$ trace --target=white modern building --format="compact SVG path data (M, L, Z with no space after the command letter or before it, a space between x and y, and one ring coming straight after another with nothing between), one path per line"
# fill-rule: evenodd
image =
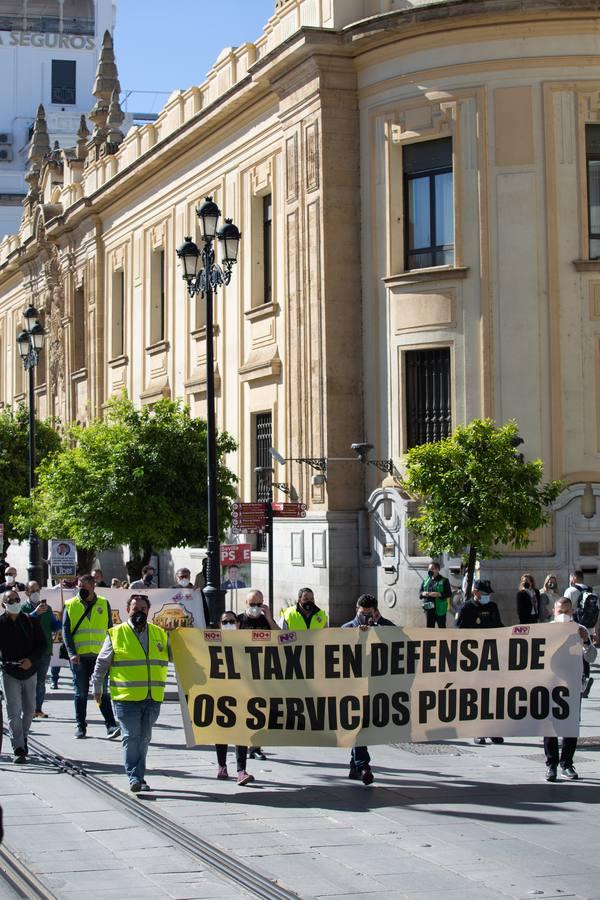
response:
M0 0L0 236L18 232L22 214L22 202L27 191L24 179L29 143L37 110L41 103L45 109L51 147L57 140L61 147L74 147L81 114L89 112L94 102L92 91L103 34L107 30L112 34L115 26L116 0Z

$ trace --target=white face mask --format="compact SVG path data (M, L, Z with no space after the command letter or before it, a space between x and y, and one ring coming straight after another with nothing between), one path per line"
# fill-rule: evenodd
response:
M11 575L6 575L6 583L9 584L13 584L15 581L15 576Z
M224 630L236 630L237 626L233 623L223 623L220 627Z
M39 604L40 600L40 592L34 592L29 595L29 599L31 603L35 606Z
M250 606L246 608L246 613L249 618L257 618L261 615L261 611L260 607L256 606Z
M485 605L489 603L491 599L489 595L480 594L479 602L483 605Z
M177 581L180 586L185 587L189 586L191 582L189 578L182 577L178 577Z
M555 623L556 622L563 623L567 623L572 621L572 616L569 615L564 613L560 613L562 614L557 614L554 618Z
M22 609L24 603L21 599L18 603L6 604L6 609L9 614L17 615Z

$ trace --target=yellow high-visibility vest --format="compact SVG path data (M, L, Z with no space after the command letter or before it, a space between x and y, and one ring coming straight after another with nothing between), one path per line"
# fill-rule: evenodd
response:
M69 620L73 642L77 655L98 655L106 637L107 631L109 626L108 603L105 598L98 596L92 607L90 615L82 620L74 634L73 632L87 608L77 595L65 603Z
M167 633L158 626L148 623L148 651L145 651L134 629L126 622L113 627L108 631L113 647L113 658L110 670L110 691L113 701L140 701L150 698L161 703L164 698L168 667L168 645Z
M310 618L310 624L307 629L306 618L299 612L295 605L282 611L282 616L287 624L289 630L313 630L323 628L327 626L327 614L322 610L320 610Z

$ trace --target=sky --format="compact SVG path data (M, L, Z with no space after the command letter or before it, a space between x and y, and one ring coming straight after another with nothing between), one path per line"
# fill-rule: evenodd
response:
M114 36L116 57L121 87L125 97L130 90L137 93L124 102L124 108L130 111L158 112L172 91L179 88L184 89L202 82L223 48L253 41L259 37L265 24L274 11L274 0L151 0L117 0L117 16Z

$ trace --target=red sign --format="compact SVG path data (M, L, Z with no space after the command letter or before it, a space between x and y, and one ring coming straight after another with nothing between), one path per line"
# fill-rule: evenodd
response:
M273 517L284 518L302 518L306 517L306 504L297 502L293 503L281 503L272 503Z
M262 502L247 503L237 502L233 504L232 515L232 533L256 533L264 531L266 526L266 504Z
M244 543L229 545L220 545L220 561L222 566L251 564L251 545Z

